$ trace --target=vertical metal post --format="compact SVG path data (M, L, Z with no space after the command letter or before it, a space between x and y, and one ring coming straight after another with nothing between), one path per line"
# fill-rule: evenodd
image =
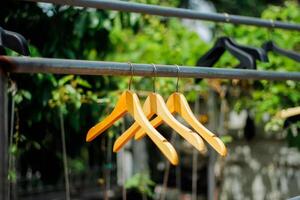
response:
M8 179L8 113L7 86L7 77L5 71L3 71L0 67L0 200L4 200L7 199Z
M215 192L215 177L214 170L216 159L216 154L214 150L212 148L208 147L208 152L209 156L208 163L208 169L207 173L208 189L207 193L208 197L207 199L210 200L214 200ZM209 112L209 127L214 133L217 129L218 123L218 114L217 105L216 98L217 100L216 93L212 90L210 91L209 92L208 108Z
M199 152L194 149L193 148L193 152L192 167L193 165L192 170L192 200L197 200L197 194L198 172L198 156ZM197 95L194 106L194 111L197 116L199 116L200 102L200 96L198 90L196 95Z

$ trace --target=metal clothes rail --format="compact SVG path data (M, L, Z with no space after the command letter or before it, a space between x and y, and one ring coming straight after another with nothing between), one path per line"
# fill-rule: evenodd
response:
M236 69L216 68L202 67L180 66L179 74L176 65L166 65L156 64L156 72L154 72L152 64L142 64L132 63L133 70L128 63L114 62L92 61L65 59L41 58L20 57L0 56L0 68L2 67L7 71L13 73L43 73L66 74L93 75L125 75L130 76L133 72L134 76L147 76L170 77L201 78L211 78L234 79L272 80L289 80L300 81L300 72L278 72L254 70Z
M174 17L203 20L218 22L237 24L241 24L257 26L264 27L285 29L290 30L295 30L300 31L300 25L298 24L283 22L257 18L253 17L249 17L236 15L229 15L225 13L205 13L186 9L178 8L165 7L161 6L121 1L111 0L24 0L26 1L41 2L57 4L74 6L87 7L101 9L107 9L120 11L133 12L147 14L163 16L170 17Z
M7 199L7 177L8 173L7 164L8 147L7 143L8 139L8 115L7 78L6 72L17 73L44 73L67 74L96 75L132 75L132 70L128 63L76 60L41 58L16 57L0 56L0 114L1 112L0 124L0 199ZM51 3L65 5L115 10L119 11L132 12L170 17L175 17L226 23L250 25L264 27L300 31L300 24L290 23L243 16L214 13L205 13L186 9L165 7L161 6L151 5L121 1L105 0L24 0L27 1ZM133 64L134 75L139 76L177 77L204 78L242 79L269 80L289 80L300 81L300 72L279 72L251 70L232 69L180 66L180 74L175 66L165 65L157 65L157 69L156 74L153 70L153 66L148 64ZM213 199L212 191L208 198Z

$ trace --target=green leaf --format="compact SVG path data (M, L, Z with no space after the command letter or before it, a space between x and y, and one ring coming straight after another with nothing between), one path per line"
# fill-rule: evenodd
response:
M28 91L22 90L22 94L27 100L31 100L32 97L30 92Z
M89 82L85 80L80 78L81 77L77 77L76 80L76 81L78 84L78 85L88 88L92 88L92 86L88 83Z
M66 76L65 76L58 81L58 85L61 86L65 85L65 84L74 78L74 75L68 75Z
M13 144L10 148L10 152L12 155L16 155L17 153L18 148L16 144Z

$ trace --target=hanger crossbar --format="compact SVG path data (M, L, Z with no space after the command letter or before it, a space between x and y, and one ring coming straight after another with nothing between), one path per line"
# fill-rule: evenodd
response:
M91 61L68 59L40 58L22 57L0 56L0 67L11 73L42 73L65 74L92 75L111 75L132 76L131 66L127 63L117 62ZM209 78L232 79L241 79L264 80L289 80L300 81L300 72L280 72L268 71L254 70L238 69L216 68L185 66L180 66L180 70L179 77L188 78ZM166 65L156 64L157 71L154 74L152 64L145 64L133 63L134 72L134 76L147 76L170 77L178 77L178 70L176 65Z
M140 13L145 14L155 15L169 17L175 17L191 19L200 20L219 22L236 24L240 24L258 26L263 27L284 29L300 31L300 24L276 21L271 21L267 19L262 19L254 17L243 16L237 15L229 15L221 13L206 13L187 9L166 7L162 6L144 4L140 3L127 2L123 1L103 0L24 0L27 1L40 2L74 6L84 7L102 9L106 9L119 11Z

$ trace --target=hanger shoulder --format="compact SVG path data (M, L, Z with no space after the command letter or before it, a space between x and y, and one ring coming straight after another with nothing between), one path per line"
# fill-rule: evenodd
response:
M207 150L201 137L200 137L195 133L177 121L175 117L171 114L175 111L172 104L168 104L168 106L165 104L163 99L160 95L153 93L152 92L151 97L153 104L156 104L157 108L156 112L157 116L156 118L151 121L151 123L155 128L164 122L165 122L171 127L179 133L179 134L200 151L204 153ZM145 136L145 132L143 129L139 129L136 133L135 138L136 140L140 139Z
M117 138L114 144L113 151L116 152L120 150L136 133L139 130L143 131L144 134L146 134L144 130L145 129L140 128L139 124L136 122L134 122L128 129ZM147 119L149 119L155 114L152 109L150 103L151 103L150 100L149 96L148 96L144 103L143 109L144 115L145 115Z
M147 134L150 138L157 146L173 165L177 165L178 163L178 156L174 148L163 136L158 133L156 129L152 126L144 114L138 98L136 94L131 92L128 96L128 100L130 100L128 111L133 117L139 125L141 127L145 130Z
M174 104L177 103L174 99L175 99L175 95L173 93L168 99L166 104L168 109L171 114L173 114L178 111L177 110L176 107L181 106L179 105ZM156 127L163 123L163 119L161 117L157 116L155 119L151 120L151 124L155 127ZM140 129L141 130L138 130L135 136L135 139L138 140L145 136L146 132L145 134L144 130Z
M156 128L157 127L163 123L163 119L161 117L157 116L155 119L151 120L151 124ZM167 104L166 104L170 113L172 114L176 111L175 110L172 103L170 101L174 98L169 98ZM140 129L141 130L138 130L135 136L135 140L138 140L145 136L145 132L144 131Z
M26 40L21 34L14 32L6 30L0 27L0 46L3 46L8 48L22 55L26 56L30 55L30 54L27 41Z
M218 39L215 43L213 47L202 56L199 58L196 65L199 66L211 67L218 61L225 51L225 49L222 43L221 39Z
M117 104L111 114L103 120L91 128L89 130L86 137L86 141L89 142L93 140L94 139L108 128L116 121L125 114L127 110L126 107L126 92L127 91L123 92Z
M268 62L268 59L266 51L264 49L257 47L248 46L239 44L234 40L233 39L228 37L228 41L233 45L239 49L242 49L240 50L244 51L249 54L254 58L257 60L259 60L264 62Z
M240 61L240 66L247 69L256 69L256 63L252 56L242 50L239 49L233 45L226 39L225 41L224 39L224 43L226 50L227 50L235 57Z
M179 113L203 138L221 155L224 156L227 154L227 150L223 142L215 135L203 126L196 118L192 112L184 96L179 93L174 93L168 98L167 105L167 106L169 110L172 114L175 112ZM157 117L151 121L151 123L154 127L158 126L163 122L162 118L158 117ZM145 136L145 131L142 129L140 129L136 132L135 139L138 140ZM178 100L178 98L180 99L182 100ZM184 107L181 105L185 105Z
M266 52L273 51L273 43L274 45L273 41L269 40L271 41L268 41L262 44L262 47Z
M161 117L157 116L157 117L150 121L151 125L155 128L156 128L163 123L163 121ZM146 134L144 130L139 127L136 132L135 135L135 140L139 140L143 138Z
M226 50L227 50L235 57L241 62L238 66L243 68L250 69L256 69L256 63L253 57L249 54L241 49L237 48L229 41L232 40L228 37L221 37L219 38L218 38L213 47L197 60L196 66L200 66L211 67L218 61ZM201 81L203 79L199 78L198 78L194 80L197 83Z
M113 150L113 152L118 152L130 139L134 136L136 131L139 130L140 127L136 122L131 126L123 133L118 137L114 143ZM143 130L142 128L141 130Z
M300 105L299 107L295 107L281 110L282 111L277 112L276 116L282 119L286 119L293 116L300 115Z
M300 62L300 53L298 53L294 51L284 49L278 46L272 41L269 41L265 43L261 46L267 51L272 51L276 53L280 54L289 58L298 62Z
M175 107L177 113L182 116L185 120L187 122L208 142L221 156L225 156L227 154L227 150L224 144L216 135L211 132L198 121L192 112L185 97L182 94L178 93L174 93L169 97L174 99L169 102L174 101L174 109ZM169 100L167 103L168 104Z
M170 112L167 107L163 99L159 94L153 93L151 95L152 100L155 105L156 109L156 113L161 119L178 133L193 146L198 150L201 152L205 153L207 150L201 137L188 128L183 125L179 122L177 120Z
M163 119L159 116L158 116L152 120L151 121L152 126L156 128L157 127L163 123ZM144 137L146 133L145 132L144 130L140 129L136 132L135 136L135 140L139 140ZM169 103L166 104L169 112L172 114L176 111L175 110L172 103L169 102L174 98L169 98L168 101Z

